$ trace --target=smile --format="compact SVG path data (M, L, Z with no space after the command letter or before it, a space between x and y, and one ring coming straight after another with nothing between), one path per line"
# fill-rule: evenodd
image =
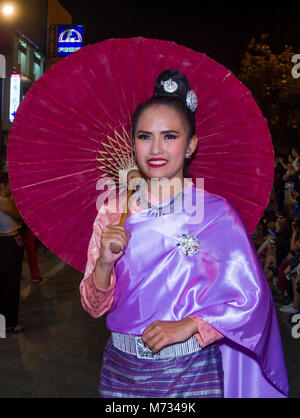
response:
M160 167L165 166L168 162L167 160L161 159L151 159L147 161L147 164L151 167Z

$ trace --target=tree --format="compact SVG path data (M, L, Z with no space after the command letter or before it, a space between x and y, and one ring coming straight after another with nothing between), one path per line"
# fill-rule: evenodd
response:
M259 42L254 38L251 39L246 52L242 55L241 68L238 77L250 90L262 112L267 119L273 140L275 151L289 152L292 146L300 143L300 78L296 79L292 77L292 69L295 64L292 63L292 57L297 54L291 46L285 46L284 51L278 54L272 53L270 46L265 42L269 34L262 34Z

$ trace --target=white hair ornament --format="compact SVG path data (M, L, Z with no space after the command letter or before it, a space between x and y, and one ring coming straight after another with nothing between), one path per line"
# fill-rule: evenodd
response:
M186 101L188 108L193 112L195 112L197 108L198 104L198 102L196 94L193 90L189 90L187 94Z
M198 104L197 96L193 90L189 90L186 97L186 103L188 108L193 112L195 112L197 108ZM168 81L161 81L161 85L163 86L165 92L171 94L176 92L178 88L178 84L174 81L171 79L166 80Z

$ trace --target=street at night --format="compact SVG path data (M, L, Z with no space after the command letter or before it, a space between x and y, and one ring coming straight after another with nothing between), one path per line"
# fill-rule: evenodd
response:
M105 324L105 318L93 319L83 310L80 302L79 285L82 278L82 274L58 259L50 251L40 253L39 257L41 273L45 278L43 283L33 284L27 279L29 271L28 264L25 259L22 282L20 316L25 327L25 332L0 340L0 358L1 378L0 389L1 397L68 398L97 398L102 356L109 334ZM288 323L288 315L277 311L291 389L290 397L296 398L300 397L299 353L300 345L300 339L293 338Z
M0 398L300 398L300 67L299 4L247 2L239 7L236 2L156 1L148 2L57 0L0 0Z

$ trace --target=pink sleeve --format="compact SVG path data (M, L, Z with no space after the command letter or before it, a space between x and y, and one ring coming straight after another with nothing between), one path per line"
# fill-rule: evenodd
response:
M190 315L192 316L188 316L188 318L193 319L197 324L198 329L198 333L194 335L197 339L201 347L204 348L209 345L218 340L222 339L224 336L214 328L206 322L200 318L194 315Z
M111 275L110 284L109 289L102 289L97 286L95 282L94 271L98 257L100 253L101 237L103 227L108 224L118 224L121 215L119 213L113 214L108 214L104 213L99 210L98 214L94 222L92 235L89 243L87 257L87 262L84 277L80 285L81 302L84 309L94 318L99 318L110 309L113 301L116 282L116 276L113 268Z

